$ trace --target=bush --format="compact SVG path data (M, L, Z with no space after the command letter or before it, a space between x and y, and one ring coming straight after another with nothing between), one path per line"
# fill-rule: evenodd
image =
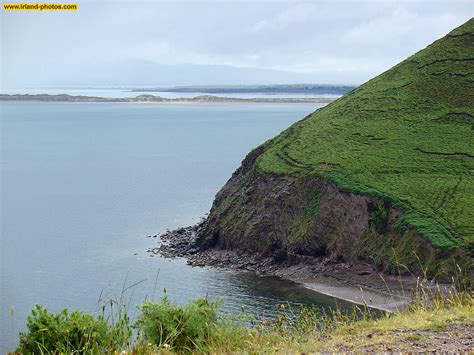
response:
M19 338L19 344L15 352L28 353L38 353L51 352L66 353L91 351L92 352L109 352L128 345L131 335L131 327L126 316L120 318L118 322L110 324L102 314L95 318L91 315L77 311L69 312L66 308L55 314L50 312L45 308L37 304L27 319L27 333L21 332Z
M138 307L141 312L137 321L136 325L139 330L140 339L145 342L153 344L161 348L171 348L177 351L190 351L197 348L201 349L215 340L216 335L219 331L219 323L217 311L221 303L218 301L211 302L206 298L199 298L181 307L171 303L166 295L162 298L160 303L149 301Z

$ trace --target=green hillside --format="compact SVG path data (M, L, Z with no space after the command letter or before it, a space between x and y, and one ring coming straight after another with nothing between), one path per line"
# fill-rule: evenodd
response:
M257 158L257 167L260 172L296 176L316 176L328 179L344 190L381 198L392 206L399 207L405 211L397 223L400 230L410 226L434 246L443 250L449 250L460 247L471 251L474 241L474 20L472 19L441 39L336 101L310 115L265 144L264 153Z

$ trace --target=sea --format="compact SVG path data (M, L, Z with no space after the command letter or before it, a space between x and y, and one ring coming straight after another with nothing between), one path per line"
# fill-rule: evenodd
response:
M0 322L0 352L13 351L18 341L18 333L25 330L26 317L37 303L55 312L63 308L97 312L102 301L123 296L133 317L137 310L136 305L150 299L159 300L165 292L174 303L183 304L200 296L223 300L223 312L245 314L272 319L281 303L333 306L334 300L288 281L230 269L188 266L185 259L166 259L148 254L147 249L159 244L158 238L148 238L170 229L195 224L209 211L214 197L249 151L323 105L313 104L161 104L2 102L0 108L1 217ZM105 94L86 91L81 93L99 97Z

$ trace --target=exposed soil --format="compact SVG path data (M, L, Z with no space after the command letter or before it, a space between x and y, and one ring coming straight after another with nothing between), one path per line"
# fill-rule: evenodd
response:
M432 353L459 353L472 354L474 347L474 339L472 335L474 332L474 324L465 323L461 324L451 324L444 326L439 329L416 330L408 329L403 329L388 332L376 331L368 333L364 333L354 336L354 343L364 342L371 338L376 338L379 334L389 341L361 347L342 345L337 347L337 352L361 352L365 353L378 352L389 352Z
M447 279L444 261L454 257L456 251L445 252L436 248L410 228L398 228L404 211L386 201L376 197L367 196L338 188L335 184L321 177L282 175L260 172L255 164L266 148L264 144L248 154L240 166L216 196L208 217L201 223L196 237L199 250L213 254L220 250L233 251L239 255L257 255L258 262L269 257L274 261L291 265L300 264L309 265L311 275L315 264L319 266L316 271L320 272L320 266L335 268L354 268L356 273L372 274L376 269L388 274L402 274L408 276L412 273L421 274L426 270L428 274ZM381 281L377 275L375 285ZM194 263L200 264L199 260L192 259ZM226 253L224 258L231 258Z

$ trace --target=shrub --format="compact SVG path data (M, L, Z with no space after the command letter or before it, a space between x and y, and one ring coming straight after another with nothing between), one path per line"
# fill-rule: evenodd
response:
M212 339L219 332L218 327L219 323L217 311L221 303L220 301L210 301L206 298L199 298L182 307L175 304L171 303L165 294L159 303L150 301L138 306L141 312L137 321L136 326L139 330L140 339L145 342L153 344L161 348L171 348L177 351L189 351L197 348L201 349L214 340Z
M101 314L96 318L89 314L77 311L69 312L66 308L55 314L40 305L36 305L27 319L27 332L21 332L19 338L19 344L16 351L23 353L38 353L53 352L62 353L83 352L87 351L96 352L109 352L128 345L131 335L131 327L126 316L121 318L118 322L111 324Z

